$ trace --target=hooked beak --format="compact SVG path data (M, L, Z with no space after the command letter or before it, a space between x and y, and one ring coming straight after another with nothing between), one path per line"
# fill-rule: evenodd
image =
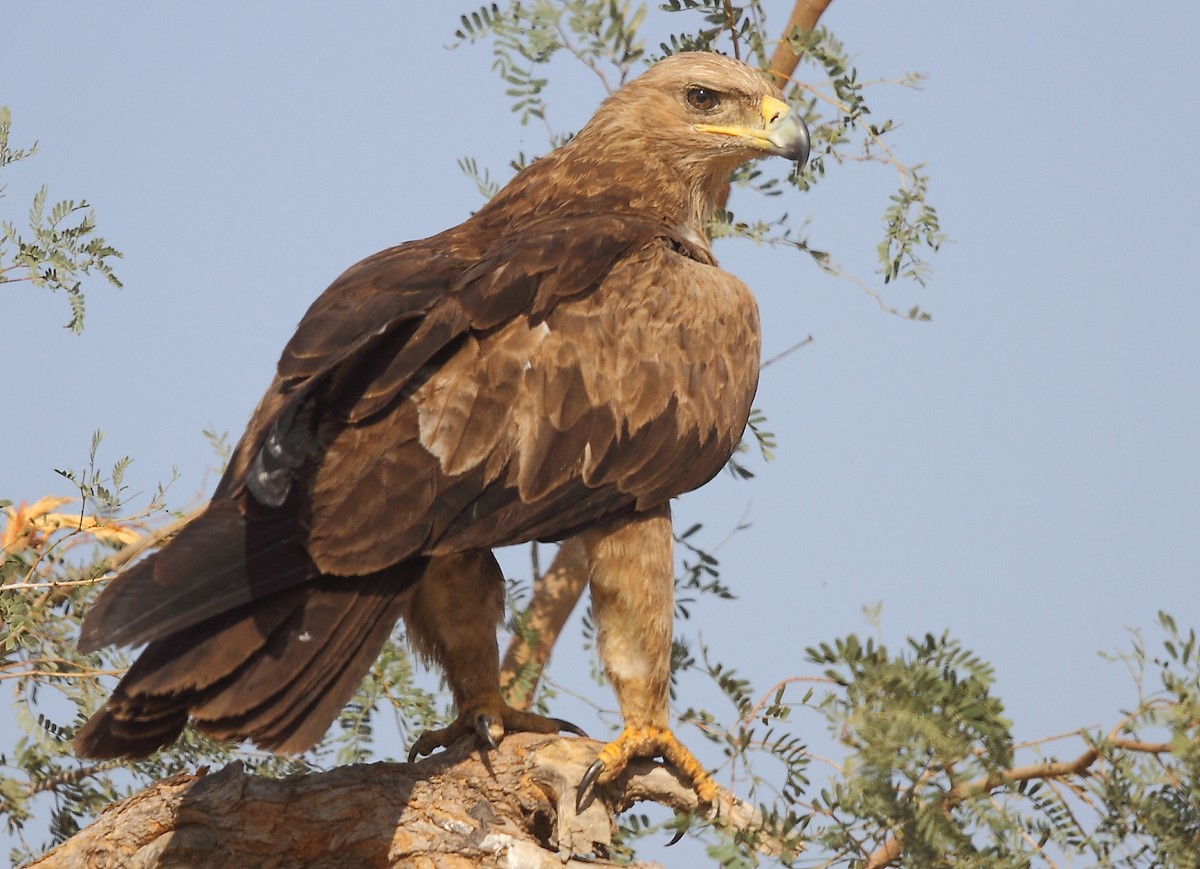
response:
M760 108L762 126L725 126L697 124L693 127L699 131L733 136L746 140L751 147L795 161L801 170L807 161L810 151L810 136L806 124L786 103L769 96L764 96Z

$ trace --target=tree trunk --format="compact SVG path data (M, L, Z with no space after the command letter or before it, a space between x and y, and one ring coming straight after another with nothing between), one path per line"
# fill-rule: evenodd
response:
M597 789L578 814L575 809L576 787L601 744L591 740L516 733L505 738L497 751L482 752L472 740L463 740L449 750L416 764L380 763L347 766L320 773L271 779L250 774L237 762L211 775L205 769L168 778L125 800L107 807L96 821L29 867L223 867L416 867L420 869L609 867L615 814L639 800L654 800L684 812L697 809L691 785L661 764L636 760L619 780ZM748 826L756 820L750 807L724 796L718 814L728 822ZM645 869L655 864L633 863Z

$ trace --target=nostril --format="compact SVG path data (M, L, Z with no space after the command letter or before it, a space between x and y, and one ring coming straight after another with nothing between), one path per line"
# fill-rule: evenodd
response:
M778 99L768 96L763 98L760 109L760 114L764 124L769 127L774 127L783 121L788 115L790 110L788 105L784 102Z

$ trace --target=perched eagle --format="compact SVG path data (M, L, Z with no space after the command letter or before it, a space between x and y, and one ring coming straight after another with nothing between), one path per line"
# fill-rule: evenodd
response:
M78 731L74 748L87 758L142 757L174 741L187 723L219 740L248 740L268 749L299 753L318 741L363 678L400 617L415 648L443 668L459 712L450 727L423 735L413 750L423 754L469 733L493 744L505 731L574 729L571 725L509 708L500 697L496 625L502 619L503 581L492 547L578 535L586 547L600 654L624 715L625 731L604 749L585 782L610 780L636 755L665 756L692 777L702 798L712 798L712 780L668 729L668 683L673 605L673 563L669 500L713 478L740 441L756 387L760 347L757 307L747 287L716 265L705 231L734 168L755 157L778 154L803 165L809 148L807 128L760 73L718 54L687 53L665 59L613 94L572 141L527 167L469 220L436 236L387 249L349 268L315 301L301 321L207 508L158 552L115 578L91 606L83 626L79 648L147 644L104 706Z

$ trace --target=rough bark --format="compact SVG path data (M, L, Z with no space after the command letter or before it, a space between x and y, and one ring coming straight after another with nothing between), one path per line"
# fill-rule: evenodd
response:
M615 813L640 800L654 800L683 812L697 809L695 795L688 783L660 764L636 760L618 781L596 790L579 813L575 812L576 786L601 745L595 741L517 733L505 739L496 751L481 752L470 739L418 764L380 763L347 766L320 773L271 780L247 773L239 762L210 775L206 770L173 776L105 809L94 823L29 866L41 869L76 867L221 867L225 869L244 867L416 867L420 869L541 869L545 867L609 867ZM718 813L728 823L749 826L756 820L752 808L725 795Z

